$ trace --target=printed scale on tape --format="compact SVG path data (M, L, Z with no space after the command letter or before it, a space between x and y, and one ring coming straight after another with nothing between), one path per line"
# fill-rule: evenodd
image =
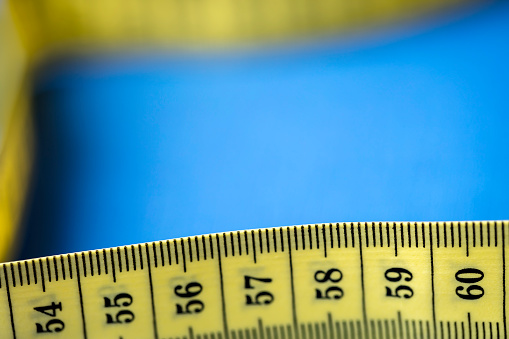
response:
M0 264L0 332L2 338L124 338L199 339L271 339L386 338L507 338L506 263L509 224L506 220L485 222L406 223L341 223L285 227L214 234Z

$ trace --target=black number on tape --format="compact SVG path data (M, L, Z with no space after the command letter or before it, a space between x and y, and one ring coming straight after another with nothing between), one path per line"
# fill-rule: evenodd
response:
M329 282L332 283L337 283L341 281L343 277L342 273L339 269L333 268L326 271L319 270L315 272L314 278L316 282L323 283ZM326 300L329 299L337 300L342 298L344 295L344 293L340 286L332 286L328 287L324 290L320 289L315 289L316 299Z
M254 297L248 294L245 295L246 299L246 305L250 306L261 305L266 305L270 304L274 301L274 297L272 293L268 291L262 291L257 293ZM257 281L261 283L267 284L272 282L272 278L258 278L246 275L244 278L244 289L255 289L254 284L253 286L252 281Z
M106 324L122 324L131 323L135 319L135 315L131 311L126 309L122 309L117 312L114 316L110 313L106 313ZM128 307L133 303L133 299L131 295L127 293L121 293L114 296L113 301L108 297L104 297L104 308L121 307Z
M117 295L116 295L113 300L113 304L110 298L106 297L104 297L105 307L118 307L125 306L123 307L129 306L131 305L133 300L132 296L126 293L121 293Z
M473 268L466 268L458 271L455 276L457 281L461 283L470 284L478 283L484 278L484 274L481 270ZM463 285L456 288L456 294L461 298L467 300L476 300L481 298L484 294L484 290L481 286L477 285L471 285L466 288L465 293L461 293L464 289Z
M326 272L320 270L316 272L314 277L317 282L321 282L321 283L329 281L333 282L337 282L341 281L343 276L341 271L338 269L332 268L334 269L330 269Z
M107 324L118 324L129 323L133 321L135 317L133 313L131 311L127 310L120 310L120 311L116 313L115 318L110 314L106 314L107 322Z
M180 298L184 298L184 299L196 297L202 292L203 288L201 284L197 282L189 282L185 287L185 288L181 285L177 285L174 289L174 293ZM192 299L187 302L184 307L183 305L178 303L176 305L176 310L177 314L187 314L198 313L202 312L205 306L201 300L196 299Z
M64 328L64 324L61 320L57 319L54 319L50 320L46 323L45 328L39 323L36 323L36 327L37 333L44 333L61 332Z
M412 273L408 270L403 268L399 268L391 268L385 271L385 276L386 280L390 282L398 282L402 280L407 281L407 282L411 281L413 277ZM393 290L391 286L386 286L386 297L406 298L407 299L412 297L414 293L411 287L404 285L399 285Z
M52 319L48 321L44 326L40 323L36 323L36 333L46 333L61 332L65 326L63 322L59 319ZM56 303L52 301L52 304L47 306L34 307L34 310L41 313L51 317L57 317L57 310L62 312L62 306L61 302Z

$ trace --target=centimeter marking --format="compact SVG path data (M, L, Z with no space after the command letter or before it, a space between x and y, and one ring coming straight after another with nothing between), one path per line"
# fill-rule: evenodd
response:
M58 301L76 290L82 328L76 331L84 338L97 337L101 331L109 331L93 312L93 299L106 300L111 293L97 296L98 291L115 290L114 306L121 310L115 318L108 314L116 338L140 337L170 339L350 339L507 338L506 299L506 221L486 222L402 223L344 223L295 226L207 235L56 256L3 264L0 271L0 333L16 338L43 336L62 338L71 333L57 314L67 312L70 301ZM131 332L128 326L135 320L134 312L122 308L144 298L137 296L147 290L148 317L152 335L146 325ZM203 286L209 291L215 287L220 299L213 320L206 324L196 318L203 309L208 309L213 296L197 300ZM270 304L284 298L277 295L285 293L283 285L288 287L289 304L279 304L279 309L269 311ZM419 275L429 280L430 291L419 290L419 282L412 285ZM405 306L405 299L416 298L425 297L418 308ZM357 294L358 299L348 304L333 304L334 300L345 299ZM244 290L237 291L240 287L233 275L244 274ZM161 298L161 283L168 285L169 298ZM444 267L458 265L447 277ZM245 297L247 307L240 301L241 309L233 304ZM168 334L168 322L177 329ZM427 314L425 301L429 300L431 312ZM128 298L129 302L118 303L116 298ZM400 296L399 289L412 292ZM131 294L116 292L129 288ZM280 283L267 290L279 278ZM312 299L319 299L330 299L323 303ZM374 293L380 284L381 293ZM189 307L200 304L202 309ZM11 329L1 328L8 323ZM352 289L352 281L359 282ZM501 306L494 307L493 300Z
M502 230L502 252L503 272L502 277L503 283L502 281L503 291L503 318L504 334L504 338L507 338L507 330L506 309L506 286L505 271L506 273L505 266L505 225L503 225Z
M435 294L434 285L434 267L433 258L432 233L432 229L430 226L429 231L430 247L429 245L430 251L431 273L431 300L432 314L434 334L434 338L436 339L437 335L436 318ZM438 237L437 239L437 248L438 246Z

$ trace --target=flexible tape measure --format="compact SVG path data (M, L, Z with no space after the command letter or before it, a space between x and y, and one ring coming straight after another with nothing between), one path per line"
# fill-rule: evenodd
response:
M506 338L506 237L508 222L405 223L358 223L310 225L215 234L0 264L0 338L81 338L242 339L273 339ZM276 41L281 38L313 33L342 32L406 18L468 1L446 0L379 0L362 3L332 0L196 0L107 0L100 2L76 0L12 0L3 2L0 12L0 145L0 258L8 257L20 220L34 157L33 130L30 114L29 91L33 72L45 59L64 53L83 53L144 47L222 46L251 41Z
M34 71L47 59L63 54L84 54L131 49L166 48L222 47L257 42L275 42L290 38L329 33L337 34L358 29L367 29L391 22L406 20L432 12L479 1L467 0L377 0L362 2L343 0L106 0L102 1L64 0L7 0L0 2L0 249L0 260L13 256L12 248L20 221L34 158L33 130L30 112L30 85Z
M395 223L341 223L285 227L214 234L0 264L0 332L3 338L124 338L199 339L259 339L406 338L507 338L506 266L509 225L507 221L485 222Z

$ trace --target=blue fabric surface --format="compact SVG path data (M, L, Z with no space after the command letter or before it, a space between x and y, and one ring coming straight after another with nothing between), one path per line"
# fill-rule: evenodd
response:
M507 135L509 119L509 7L507 2L500 2L457 21L378 46L346 49L337 41L285 52L284 48L259 54L247 52L193 57L180 55L123 57L70 62L40 84L35 94L40 154L35 188L27 219L28 239L21 257L76 251L212 232L296 224L344 221L509 219L509 139Z

